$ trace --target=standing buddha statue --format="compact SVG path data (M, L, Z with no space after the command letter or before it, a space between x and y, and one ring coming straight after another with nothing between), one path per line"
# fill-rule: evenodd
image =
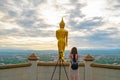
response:
M59 59L62 59L63 63L64 61L64 56L65 46L67 46L68 40L68 31L64 29L65 25L63 18L62 19L60 23L59 22L60 30L59 28L56 32L56 37L58 41L58 47Z

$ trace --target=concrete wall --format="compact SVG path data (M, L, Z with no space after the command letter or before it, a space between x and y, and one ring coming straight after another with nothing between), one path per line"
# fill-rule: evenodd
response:
M61 76L59 76L59 70L60 72L60 66L57 66L56 69L56 71L55 68L56 63L46 62L47 63L42 62L44 63L40 62L38 64L38 80L49 80L47 79L51 80L53 74L53 80L59 80L59 77L60 77L61 80L67 80L67 75L69 78L69 63L64 63L65 66L63 67L62 65L61 70ZM79 66L79 68L80 80L84 80L84 63L80 63ZM66 70L67 74L65 72ZM55 71L54 73L54 69Z
M6 66L6 67L4 66L5 67L0 69L0 80L30 80L30 75L29 75L30 72L29 71L30 71L30 67L26 67L24 66L24 67L17 67L21 65L12 65L12 66L11 65ZM23 66L24 64L22 64ZM15 66L17 66L16 68ZM6 69L5 68L6 68Z
M120 78L120 70L109 69L101 68L93 68L93 72L94 76L93 74L93 80L119 80Z
M93 80L120 80L120 67L116 66L107 65L99 64L94 64L94 66L92 68Z
M69 78L69 63L64 63L64 68L62 65L61 68L61 76L60 76L59 76L59 72L60 68L58 63L58 66L57 64L56 71L55 68L56 63L54 62L40 62L32 61L32 62L25 64L20 64L10 65L0 66L0 80L50 80L52 76L54 69L55 71L53 78L53 80L58 80L59 78L60 77L61 80L67 80L67 75ZM84 63L79 63L79 68L80 80L84 80ZM67 74L65 72L66 70Z

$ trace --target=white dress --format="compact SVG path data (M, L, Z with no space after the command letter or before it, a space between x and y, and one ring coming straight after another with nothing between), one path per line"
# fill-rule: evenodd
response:
M69 80L80 80L79 73L79 66L77 70L72 70L71 66L71 62L69 68Z

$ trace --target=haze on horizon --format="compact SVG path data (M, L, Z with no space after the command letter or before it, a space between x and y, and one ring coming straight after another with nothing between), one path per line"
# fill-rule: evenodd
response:
M86 49L97 48L101 49L118 48L120 49L120 0L75 0L77 1L71 0L0 0L0 48L7 49L5 48L16 49L24 49L45 50L56 50L57 48L57 40L55 36L55 31L60 28L59 27L59 21L60 23L62 17L64 17L64 20L66 24L65 28L69 31L68 46L66 49L69 49L74 46L78 48Z

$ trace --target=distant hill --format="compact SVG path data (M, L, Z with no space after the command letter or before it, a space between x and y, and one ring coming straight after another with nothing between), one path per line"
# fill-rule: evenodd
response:
M30 50L16 49L0 49L0 54L8 54L6 55L10 54L8 55L13 54L29 54L33 53L42 54L40 53L44 54L57 53L59 52L56 50ZM105 55L110 54L120 54L120 49L78 49L78 53L83 54L107 54ZM66 50L65 53L66 54L70 53L70 50Z
M110 54L120 54L120 49L89 49L85 50L79 50L77 51L83 54L107 54L105 55Z

